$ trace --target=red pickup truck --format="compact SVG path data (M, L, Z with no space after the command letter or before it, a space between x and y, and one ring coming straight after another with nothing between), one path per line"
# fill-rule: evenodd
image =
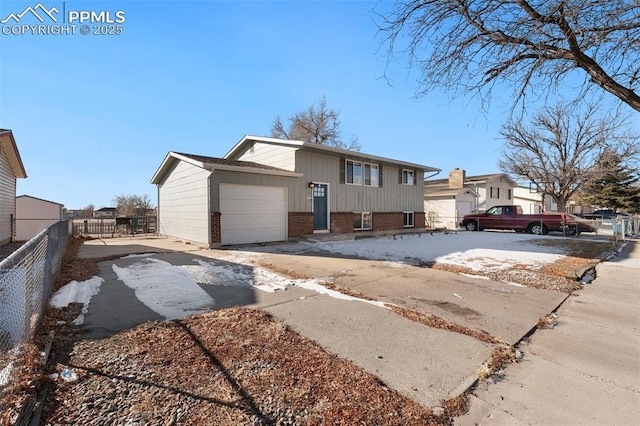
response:
M581 225L574 216L562 213L528 214L523 214L522 206L516 205L505 205L501 206L493 206L483 213L465 215L460 222L460 226L470 231L479 231L484 229L513 230L517 232L528 232L532 234L543 235L553 231L562 232L568 235L575 235L581 231Z

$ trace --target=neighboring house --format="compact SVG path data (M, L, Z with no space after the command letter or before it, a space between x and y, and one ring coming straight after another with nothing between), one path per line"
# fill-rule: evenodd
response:
M550 195L542 193L534 186L524 187L526 186L519 186L514 188L513 197L514 201L513 204L517 205L521 205L525 214L534 214L546 212L557 212L558 210L557 205Z
M98 209L93 212L93 217L96 218L115 218L117 214L116 212L116 208L114 207L105 207Z
M457 168L450 172L447 179L425 180L424 205L426 220L426 227L431 228L443 228L452 229L457 227L461 218L467 214L486 210L495 205L504 205L515 204L513 200L513 192L517 184L506 174L493 174L473 176L466 176L465 171Z
M347 233L364 230L402 230L407 228L424 229L423 191L423 174L440 170L430 167L306 142L245 135L223 158L169 152L151 180L158 187L158 233L209 247L224 245L276 241L316 233Z
M61 204L26 195L16 196L16 241L26 241L31 239L43 230L60 221L63 220L63 205Z
M16 183L18 178L25 178L27 177L16 143L11 130L0 129L0 246L13 241L15 236L16 194Z

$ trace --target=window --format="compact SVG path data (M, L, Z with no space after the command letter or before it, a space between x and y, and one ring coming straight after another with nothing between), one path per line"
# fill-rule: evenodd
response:
M403 225L405 228L408 227L414 227L414 212L403 212Z
M502 213L502 207L500 206L494 206L487 210L486 213L488 215L501 215Z
M379 187L379 175L380 177L379 169L379 165L375 164L364 163L360 161L350 160L345 160L345 183L355 185L361 185L375 187Z
M350 160L346 160L346 184L361 185L362 183L362 163L357 161Z
M513 190L509 189L507 191L507 199L511 200L512 198L512 191Z
M364 185L367 186L378 187L379 178L379 174L378 165L364 163Z
M372 228L372 216L371 212L354 212L354 230L367 230Z
M490 187L490 198L492 198L499 199L500 197L499 188L497 187Z
M412 170L403 169L402 172L402 184L405 185L414 185L414 171Z

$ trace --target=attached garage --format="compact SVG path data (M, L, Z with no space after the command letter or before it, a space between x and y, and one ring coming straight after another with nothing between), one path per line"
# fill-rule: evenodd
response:
M289 195L293 181L297 183L302 174L257 163L169 152L151 181L158 188L158 228L160 235L206 247L279 241L284 241L288 239Z
M219 187L221 245L227 245L266 242L287 240L287 188L283 187L245 185L221 183Z

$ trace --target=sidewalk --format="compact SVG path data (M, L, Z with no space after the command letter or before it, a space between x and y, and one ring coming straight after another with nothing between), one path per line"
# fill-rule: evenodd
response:
M616 257L597 266L597 278L575 296L568 299L558 311L558 326L553 329L537 331L530 339L530 343L521 347L526 356L521 363L508 366L503 380L494 384L485 384L478 387L471 398L470 412L456 419L455 425L507 424L512 425L600 425L605 424L626 425L637 424L640 417L640 292L640 241L628 242Z

